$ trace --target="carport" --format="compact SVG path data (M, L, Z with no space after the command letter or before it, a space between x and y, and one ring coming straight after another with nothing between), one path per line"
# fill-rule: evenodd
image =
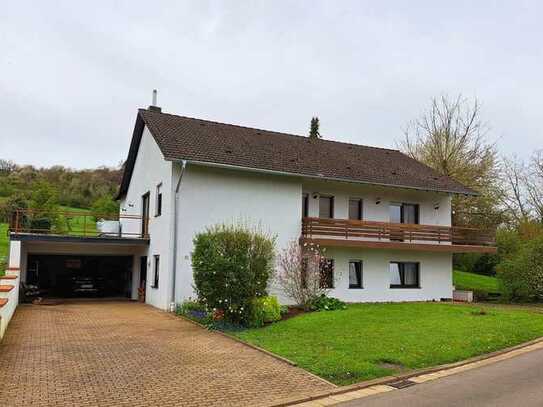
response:
M85 297L92 298L109 297L137 299L141 293L139 289L144 285L148 239L104 236L100 237L92 237L45 235L26 233L10 234L10 267L19 268L22 286L36 286L42 297L68 298Z

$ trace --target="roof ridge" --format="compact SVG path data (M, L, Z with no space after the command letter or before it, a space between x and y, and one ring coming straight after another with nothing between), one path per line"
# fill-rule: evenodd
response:
M258 128L229 123L221 122L213 120L203 119L192 117L169 113L163 112L152 111L144 108L140 108L139 111L144 111L147 113L163 115L185 119L201 121L214 124L229 126L245 129L278 134L280 135L300 138L308 140L308 136L304 136L297 134L287 133L273 130L269 130ZM380 150L397 152L403 154L400 150L388 148L352 143L334 140L322 139L318 139L318 141L337 144L348 145L353 146Z

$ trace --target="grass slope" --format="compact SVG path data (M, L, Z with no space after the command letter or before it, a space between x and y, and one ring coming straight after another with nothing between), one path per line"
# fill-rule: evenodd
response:
M387 375L402 368L413 369L427 367L461 360L477 355L487 353L543 336L543 314L497 307L488 308L486 315L477 315L478 308L473 306L432 303L398 303L394 304L352 304L346 311L315 312L279 322L263 328L251 329L235 333L240 338L296 362L299 366L332 382L343 385ZM392 368L388 364L398 365L398 369Z
M61 206L60 209L61 211L77 213L81 213L81 216L74 216L66 217L66 222L68 229L69 234L77 235L81 235L86 230L87 234L92 235L96 234L96 221L91 216L82 216L89 213L89 209L84 209Z
M7 259L9 243L7 232L8 224L4 223L0 223L0 276L4 274L3 265L5 263L7 263Z
M462 290L476 290L488 292L493 293L497 293L501 292L498 279L494 277L487 276L466 272L459 271L455 270L453 273L453 281L456 288Z

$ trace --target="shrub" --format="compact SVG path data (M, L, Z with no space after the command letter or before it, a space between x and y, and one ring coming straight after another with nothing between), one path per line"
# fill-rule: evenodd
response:
M260 327L267 323L274 322L281 319L281 308L276 296L266 296L264 297L259 297L255 298L251 301L250 314L250 318L248 322L249 326L254 327Z
M306 310L310 310L312 301L325 294L329 291L328 284L323 284L325 277L324 273L329 265L328 261L324 256L324 251L317 245L311 243L301 246L298 241L291 241L287 247L279 256L278 263L278 273L276 277L278 285L282 288L283 292L298 305L302 306Z
M323 294L313 300L311 304L311 309L315 311L324 311L341 310L345 310L347 307L345 303L337 298L329 297Z
M182 315L195 320L205 325L208 325L212 323L212 316L208 311L205 305L197 301L189 299L180 304L177 308L177 314Z
M92 211L93 215L96 219L101 218L108 218L116 216L119 212L119 204L110 196L104 196L99 198L93 203L92 207Z
M540 237L526 243L512 256L498 265L498 276L502 283L505 298L512 301L530 301L543 299L543 237Z
M200 301L206 304L209 309L222 309L226 320L234 323L247 324L250 316L251 301L257 297L265 296L269 280L273 274L274 260L274 239L257 231L251 230L241 226L218 225L196 235L194 239L194 251L192 255L192 262L194 282L194 287Z

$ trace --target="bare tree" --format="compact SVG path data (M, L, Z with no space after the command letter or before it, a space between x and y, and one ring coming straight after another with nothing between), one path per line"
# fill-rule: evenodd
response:
M297 304L302 306L307 310L310 306L311 302L322 294L326 294L329 289L329 284L326 284L326 270L329 265L327 260L324 256L323 252L318 245L310 244L300 245L297 241L293 241L278 255L278 270L276 276L276 281L286 295L293 300Z
M528 200L531 206L535 216L539 222L543 223L543 150L539 150L533 155L529 165L527 186Z
M454 223L459 224L469 223L489 226L501 223L501 214L496 203L499 192L498 183L498 164L496 146L487 142L485 137L489 128L481 121L480 103L476 100L470 101L460 95L453 99L445 95L431 100L430 109L408 125L404 132L404 139L400 146L405 153L431 167L440 174L450 177L477 191L480 195L474 198L456 196L453 200Z
M529 220L531 213L530 203L528 201L528 192L527 183L528 181L526 165L516 157L511 158L503 158L502 163L501 179L502 185L502 192L500 195L500 200L509 216L518 224Z

